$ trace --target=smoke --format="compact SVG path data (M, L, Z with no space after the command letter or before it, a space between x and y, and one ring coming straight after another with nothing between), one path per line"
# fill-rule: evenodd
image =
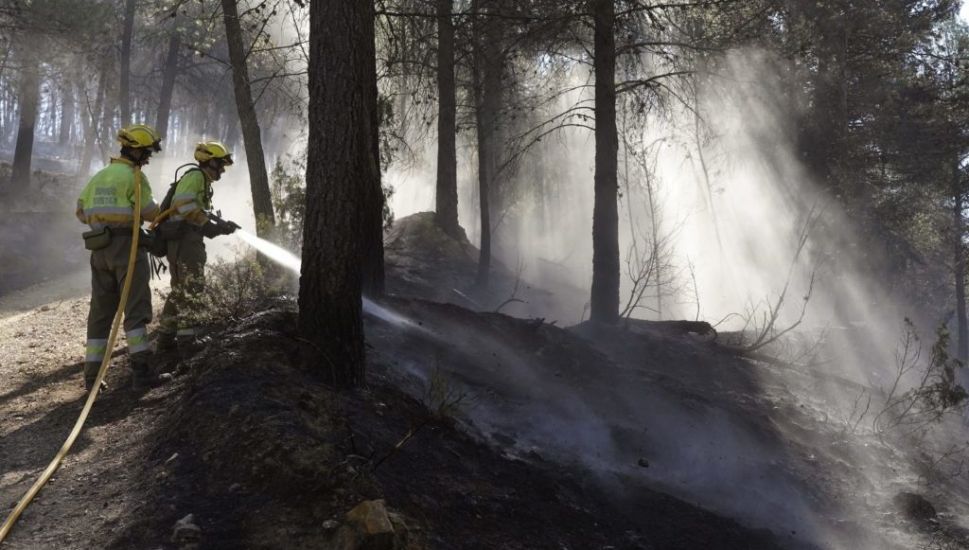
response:
M695 108L673 102L639 120L620 117L620 250L624 252L622 303L634 292L636 271L652 256L656 268L631 316L648 319L697 318L715 323L720 332L744 329L748 334L799 325L796 331L766 351L797 360L788 370L748 367L751 386L739 393L763 393L764 407L780 410L769 423L776 436L764 439L761 426L722 401L694 409L663 391L615 383L605 401L586 388L568 387L523 363L515 376L519 384L559 396L509 410L500 403L478 404L474 418L497 431L514 431L524 441L585 463L592 471L643 477L623 440L639 441L662 466L652 481L710 508L826 546L874 548L884 543L874 532L891 530L894 541L907 541L895 525L878 527L896 491L910 489L919 475L911 463L897 458L908 452L874 439L869 428L846 434L845 424L871 425L863 410L866 395L875 411L898 373L895 354L903 317L925 318L933 305L914 303L858 263L856 228L837 203L815 184L798 158L793 125L802 106L785 61L745 48L708 61L711 75L697 80ZM539 173L525 171L513 182L523 190L495 230L496 256L508 266L523 261L526 281L557 292L577 315L563 323L576 323L591 280L591 235L594 145L591 133L567 127L534 148L528 161L541 160ZM433 208L433 149L425 146L426 160L408 169L388 172L396 190L392 205L397 217ZM460 220L472 240L478 239L473 150L466 142L459 150ZM591 91L581 86L590 76L578 71L564 87L576 88L540 114L548 117L590 100ZM647 421L649 436L629 425L625 436L603 439L602 433L623 431L630 410ZM954 427L950 435L964 439L965 427ZM501 343L488 340L481 349L501 349ZM952 488L944 499L954 502L960 490ZM617 341L603 346L628 347L630 342ZM708 373L715 380L731 373Z

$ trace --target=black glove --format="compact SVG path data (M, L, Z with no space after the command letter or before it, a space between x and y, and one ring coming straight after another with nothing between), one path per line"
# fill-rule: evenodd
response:
M234 222L228 220L224 220L220 223L222 234L227 235L234 233L236 230L242 228Z
M220 225L213 221L211 221L201 226L200 231L203 236L207 238L213 238L220 235L224 234L219 226Z

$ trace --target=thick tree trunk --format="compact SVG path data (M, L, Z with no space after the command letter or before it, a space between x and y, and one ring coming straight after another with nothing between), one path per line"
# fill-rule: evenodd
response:
M132 122L131 117L130 80L131 75L130 64L135 13L135 0L125 0L120 63L119 94L119 104L121 117L120 126L127 126Z
M438 0L437 6L438 26L438 50L437 54L439 107L436 202L436 219L439 226L452 237L458 237L460 232L458 216L456 140L456 92L454 66L455 62L454 45L454 28L452 18L453 0Z
M315 0L310 4L309 133L306 184L306 204L299 299L299 330L323 356L320 365L330 383L339 386L357 386L365 380L364 338L361 311L364 264L370 242L369 232L361 232L362 226L372 222L372 213L381 203L367 203L375 199L373 189L380 189L377 126L377 101L374 34L374 8L372 2L346 2L342 0Z
M33 146L40 91L40 79L39 68L34 62L30 62L23 71L20 87L19 108L19 123L11 176L11 182L15 188L22 188L28 186L30 182L32 151Z
M370 111L368 140L371 146L372 165L376 173L375 177L367 178L360 182L360 187L364 195L360 201L363 206L360 233L363 237L363 257L362 290L364 295L374 297L382 296L385 289L384 254L383 245L383 218L385 198L381 181L379 140L380 114L377 107L379 95L377 87L376 66L376 48L373 37L370 37L368 53L361 60L368 64L362 68L363 74L368 80L360 83L365 87L361 92L367 105L374 106ZM373 31L373 22L371 21L369 30Z
M257 222L257 233L263 237L275 224L268 178L259 125L251 92L242 32L237 7L236 0L222 0L223 14L230 60L233 76L233 86L237 109L241 125L249 172L254 212Z
M159 104L156 120L156 128L162 137L167 137L171 107L176 77L178 72L179 58L178 52L180 45L179 35L174 31L169 40L168 50L165 61Z
M969 356L969 325L967 325L966 296L966 268L964 238L965 234L965 221L963 216L964 200L960 183L961 172L958 162L953 165L953 247L957 332L957 358L965 364Z
M613 0L592 0L592 10L594 15L595 127L595 154L593 234L593 278L591 292L591 320L606 323L617 323L619 311L620 270L618 235L618 138L616 120L615 61L616 54L614 33L615 11Z

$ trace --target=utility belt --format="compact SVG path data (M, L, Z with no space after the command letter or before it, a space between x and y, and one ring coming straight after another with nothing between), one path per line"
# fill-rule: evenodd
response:
M130 239L132 236L132 227L114 226L107 226L100 228L81 233L87 250L95 251L107 248L114 239ZM146 233L142 230L139 240L139 247L144 247L149 245L146 239Z
M184 220L166 220L155 229L165 241L178 240L190 235L195 236L201 236L201 226L197 226Z

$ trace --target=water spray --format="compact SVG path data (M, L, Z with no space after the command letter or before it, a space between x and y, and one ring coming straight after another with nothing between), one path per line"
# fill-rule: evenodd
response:
M274 262L299 275L301 270L301 260L296 256L287 250L275 244L250 233L244 230L238 230L231 234L255 248L261 253Z
M301 272L301 259L285 248L240 229L231 234L257 250L271 260L299 276ZM407 328L427 332L425 328L397 313L375 303L365 297L362 300L363 311L367 313L400 328Z

